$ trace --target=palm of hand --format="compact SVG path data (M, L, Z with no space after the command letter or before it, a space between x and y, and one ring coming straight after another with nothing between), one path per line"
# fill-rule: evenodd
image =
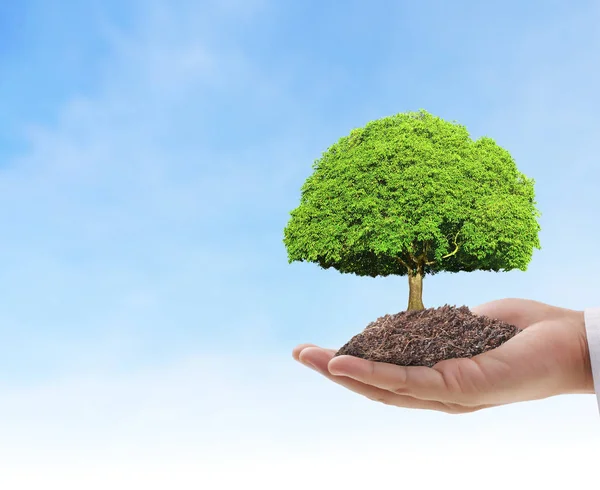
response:
M499 347L474 357L441 361L431 368L418 366L403 367L345 356L333 357L335 351L305 344L297 347L293 354L296 359L313 367L334 382L376 401L401 407L430 409L453 413L464 413L518 401L534 400L565 393L594 393L582 312L555 307L534 301L519 299L506 299L488 303L472 309L474 313L504 320L524 330Z

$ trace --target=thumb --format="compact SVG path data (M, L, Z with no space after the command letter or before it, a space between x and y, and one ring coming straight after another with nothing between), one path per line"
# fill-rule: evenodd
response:
M507 298L488 302L469 309L476 315L485 316L503 321L522 329L526 328L541 321L556 319L565 316L570 310L553 306L533 300L516 298Z

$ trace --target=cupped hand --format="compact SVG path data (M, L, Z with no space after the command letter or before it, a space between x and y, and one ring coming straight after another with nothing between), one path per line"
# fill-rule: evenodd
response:
M510 323L524 330L499 347L470 358L451 359L440 361L432 367L418 366L401 367L393 364L370 361L346 355L334 357L335 350L322 348L309 344L298 345L293 351L293 357L337 383L372 400L400 407L436 410L455 414L464 413L515 402L541 399L561 394L594 393L583 312L553 306L531 300L510 298L490 302L470 309L474 314L486 316Z

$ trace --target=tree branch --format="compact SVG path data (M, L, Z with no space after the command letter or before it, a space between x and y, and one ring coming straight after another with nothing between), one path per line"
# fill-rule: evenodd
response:
M444 259L456 254L459 249L459 245L457 243L457 239L459 232L460 234L460 229L459 229L454 238L454 243L455 247L456 247L454 251L442 257L442 259Z
M429 243L431 242L425 242L424 248L425 246L424 257L422 258L426 259L427 257L427 253L429 249ZM436 260L430 261L425 260L424 263L426 265L432 265L436 263Z
M412 253L409 253L409 255L411 259L414 263L418 265L419 263L419 258L414 256Z
M397 260L410 272L412 270L400 257L396 257Z

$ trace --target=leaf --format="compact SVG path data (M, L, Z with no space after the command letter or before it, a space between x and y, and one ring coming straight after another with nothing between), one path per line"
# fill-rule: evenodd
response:
M364 276L404 275L408 272L398 259L409 260L410 254L425 254L424 259L430 264L424 267L424 273L494 270L526 269L535 248L540 249L537 218L540 214L534 202L534 181L519 172L511 155L488 137L472 141L466 128L454 122L447 122L422 110L415 113L403 113L369 122L365 127L355 129L332 145L313 165L314 172L302 185L300 205L290 213L291 217L283 233L289 261L308 261L343 272Z

